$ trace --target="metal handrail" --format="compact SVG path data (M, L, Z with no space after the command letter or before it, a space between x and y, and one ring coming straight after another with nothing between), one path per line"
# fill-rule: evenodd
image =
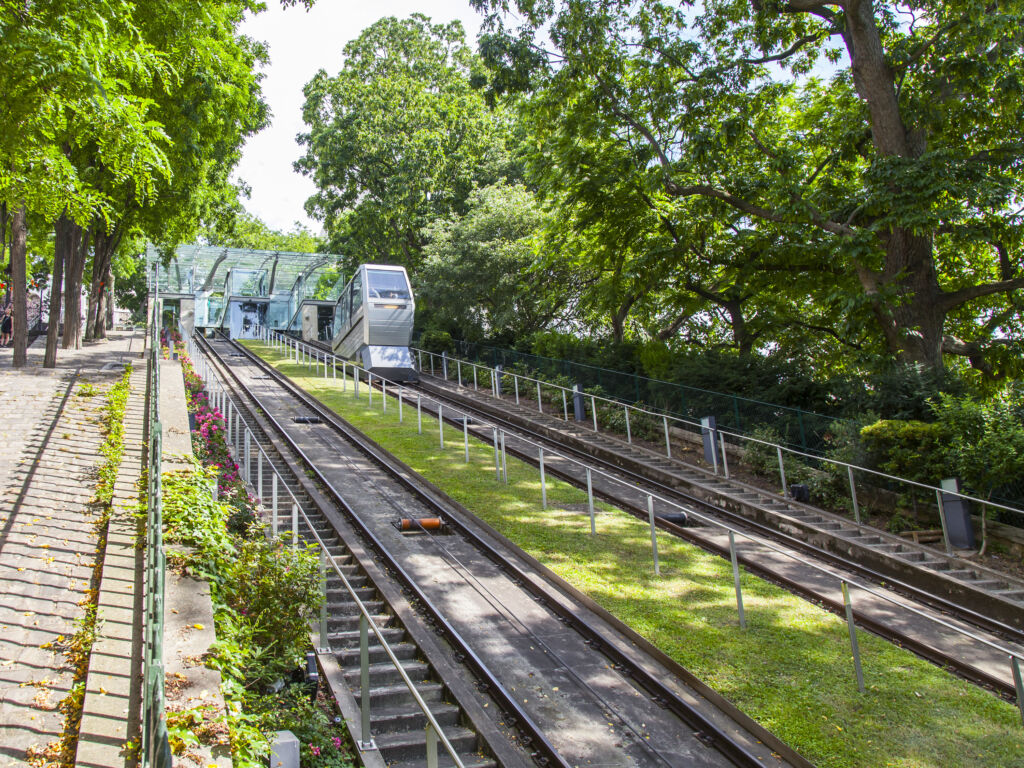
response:
M163 662L165 562L162 535L161 459L162 449L162 425L160 417L159 333L160 303L154 291L152 298L153 309L150 320L150 348L147 357L147 424L148 432L147 473L147 499L143 644L143 677L140 761L141 768L170 768L173 762L165 716L165 680Z
M721 428L714 427L715 451L725 454L724 437L733 438L733 442L742 441L763 445L795 456L846 468L849 474L853 509L857 522L861 524L852 472L861 472L893 482L901 483L938 494L937 499L947 496L953 496L982 505L1024 516L1024 510L958 491L951 490L911 480L840 460L808 453L783 445ZM492 375L508 376L560 391L565 403L569 394L580 393L591 400L591 410L595 432L598 432L596 403L599 401L624 410L626 414L627 440L632 442L629 426L629 411L663 419L665 425L666 447L667 456L672 457L668 429L670 423L692 427L702 433L710 429L703 424L654 409L636 406L616 399L568 388L551 382L521 374L496 369L489 366L458 358L452 358L416 348L412 348L419 356L420 368L422 372L422 354L429 355L432 365L434 357L487 371ZM714 466L717 475L719 465L727 467L728 458L720 458ZM785 470L780 456L780 476L785 477ZM941 500L938 505L940 515L944 516ZM565 418L568 422L567 405L564 410ZM951 550L946 536L947 551ZM788 489L782 488L784 496Z
M364 688L361 697L362 714L360 749L377 749L370 730L370 701L366 671L367 659L367 631L372 631L426 719L435 739L439 741L458 768L465 768L464 764L425 701L420 694L367 607L343 572L326 544L317 533L314 525L285 483L284 477L274 468L269 456L255 438L255 433L239 409L233 408L235 417L244 427L247 445L256 444L259 466L265 460L273 476L292 499L292 545L296 548L298 540L298 514L305 521L318 547L321 558L328 561L360 612L362 684ZM230 401L230 397L218 371L190 337L183 333L192 362L201 361L202 372L196 371L207 382L214 382L220 393ZM436 743L427 734L428 762L436 763ZM322 646L327 648L326 627L322 620L320 629ZM278 509L272 509L272 534L277 535L276 524ZM247 455L242 458L246 463L246 476L251 477L251 464ZM252 482L243 478L251 490L257 490ZM434 755L429 753L433 747Z
M685 513L730 535L730 554L735 566L736 553L735 536L740 537L799 563L840 582L847 608L847 621L852 627L853 621L852 609L847 586L854 586L900 609L911 613L949 631L980 643L992 650L1008 657L1023 721L1024 717L1024 681L1020 671L1024 663L1024 657L1012 649L901 602L869 584L857 581L800 557L770 542L757 539L745 532L676 502L654 493L642 491L648 498L649 510L654 500ZM306 354L333 358L334 367L341 361L344 373L347 365L371 379L375 377L382 382L390 381L384 377L371 373L363 367L283 334L261 327L261 338L277 340ZM608 481L629 487L624 481L598 468L591 467L572 457L547 450L550 454L585 470L588 477L596 474ZM543 473L544 447L528 438L517 436L519 440L538 450ZM473 416L479 426L505 432L501 427L477 416ZM657 569L657 551L654 533L655 519L652 511L650 518L654 559ZM742 599L738 578L735 583L739 609L742 617ZM592 485L588 483L588 496L593 510ZM394 391L403 392L399 382L392 382ZM855 636L850 635L856 657Z

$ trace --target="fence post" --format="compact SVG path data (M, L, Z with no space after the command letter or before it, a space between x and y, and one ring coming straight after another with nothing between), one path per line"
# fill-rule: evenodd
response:
M598 426L598 414L596 402L596 398L592 395L591 397L592 413L594 429L595 433L599 431Z
M463 415L464 450L464 463L469 463L469 454L468 431L468 416Z
M476 364L472 364L473 370L474 390L478 392L478 368Z
M514 373L513 376L514 385L515 393L515 401L518 406L519 403L519 397L518 378Z
M508 484L507 461L506 449L505 442L505 432L501 430L501 452L502 472L504 483Z
M440 447L443 451L444 448L443 427L443 407L440 403L438 407L439 439Z
M724 434L720 432L719 437L725 479L729 479L730 475L729 471L727 453L727 449Z
M785 498L788 494L788 490L783 458L783 455L781 446L777 446L777 453L780 475L782 486L782 494Z
M372 385L373 375L372 373L368 371L368 380L367 384L368 398L368 405L372 408L373 398L373 389Z
M387 398L386 387L387 380L385 378L381 378L382 400L382 412L386 413Z
M292 546L293 550L296 550L298 546L298 505L294 502L291 507L292 540Z
M438 737L436 732L432 725L428 722L426 726L426 768L438 768Z
M263 499L263 452L258 450L257 455L257 494L261 504Z
M496 427L492 427L492 434L494 453L494 458L496 474L496 481L500 482L501 478L501 468L499 452L498 431Z
M461 362L460 358L457 362L457 379L459 388L462 388Z
M243 455L245 478L245 483L251 486L251 472L250 467L251 463L250 458L250 439L251 433L247 427L244 433L244 451Z
M654 570L656 575L660 575L660 566L659 562L655 520L654 512L653 499L652 495L647 496L649 519L651 533L652 549L654 564Z
M278 534L278 476L276 472L272 472L272 515L271 519L272 525L272 534L275 538Z
M671 459L671 450L669 430L667 415L663 415L664 432L666 443L666 449L667 457Z
M540 478L542 494L542 508L547 510L547 503L546 484L544 460L544 452L542 446L539 449L539 462Z
M843 580L841 585L847 621L856 674L858 684L858 688L861 693L865 693L865 688L858 645L851 601L847 582Z
M745 615L742 596L740 576L734 532L730 529L729 534L730 557L732 566L740 627L746 629Z
M586 472L588 504L591 532L591 536L596 535L596 525L593 493L592 480L592 472L590 467L586 467Z
M567 397L565 388L560 388L561 390L563 402L563 408L564 420L568 423L568 418Z
M421 395L417 393L417 409L418 431L419 434L422 434L422 418L421 399Z
M353 371L354 393L354 398L359 398L359 371L357 365L353 363Z
M540 413L543 413L541 395L541 385L539 379L536 384L537 393L538 409Z
M403 408L404 392L404 388L400 387L398 394L398 407L399 423L403 423Z
M627 442L631 445L631 430L629 414L629 410L628 406L624 406L625 420L626 431L627 437Z

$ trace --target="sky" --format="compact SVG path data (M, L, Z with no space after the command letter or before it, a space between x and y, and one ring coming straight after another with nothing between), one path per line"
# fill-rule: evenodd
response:
M304 202L315 190L312 180L294 171L291 164L304 153L294 138L306 129L301 117L303 87L320 68L334 76L341 69L343 46L376 20L387 16L406 17L415 12L423 13L436 22L462 21L469 41L474 45L482 17L464 0L372 0L361 2L346 0L319 0L309 12L300 7L283 9L273 0L268 0L266 11L244 21L241 32L268 44L270 63L264 70L263 92L272 114L270 126L248 140L233 178L251 186L251 199L244 201L246 208L274 229L288 231L299 221L317 234L322 232L321 224L305 215Z

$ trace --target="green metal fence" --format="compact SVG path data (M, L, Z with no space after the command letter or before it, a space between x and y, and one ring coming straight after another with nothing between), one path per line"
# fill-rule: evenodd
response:
M147 510L145 536L145 584L143 642L143 684L140 768L170 768L172 760L165 715L165 680L163 660L165 560L162 541L161 472L162 432L159 404L160 381L159 374L159 301L154 300L150 328L150 348L147 355L147 411L146 416L148 440L147 463L148 480L147 491Z
M513 368L552 380L563 379L560 383L577 384L586 392L594 391L625 403L645 405L655 410L686 420L697 421L706 416L714 416L720 428L743 434L749 434L759 427L769 427L776 431L784 445L812 454L822 454L826 446L826 437L843 419L800 409L717 392L570 361L551 358L462 341L455 343L457 353L466 359L508 369Z

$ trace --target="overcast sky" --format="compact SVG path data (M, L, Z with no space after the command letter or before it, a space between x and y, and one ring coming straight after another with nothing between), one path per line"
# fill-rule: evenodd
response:
M246 143L235 177L252 187L252 197L245 202L247 209L275 229L290 230L297 220L319 234L322 230L321 224L307 217L303 208L305 200L315 191L312 181L292 170L292 164L303 152L294 137L306 129L301 117L303 87L321 67L333 76L340 70L344 45L372 23L385 16L406 17L415 12L423 13L436 22L462 21L469 41L474 45L480 22L480 15L470 7L468 0L372 0L361 2L346 0L321 0L308 12L300 7L283 10L277 3L270 0L267 11L247 20L242 27L243 33L268 44L270 59L262 85L265 98L272 112L271 125Z

